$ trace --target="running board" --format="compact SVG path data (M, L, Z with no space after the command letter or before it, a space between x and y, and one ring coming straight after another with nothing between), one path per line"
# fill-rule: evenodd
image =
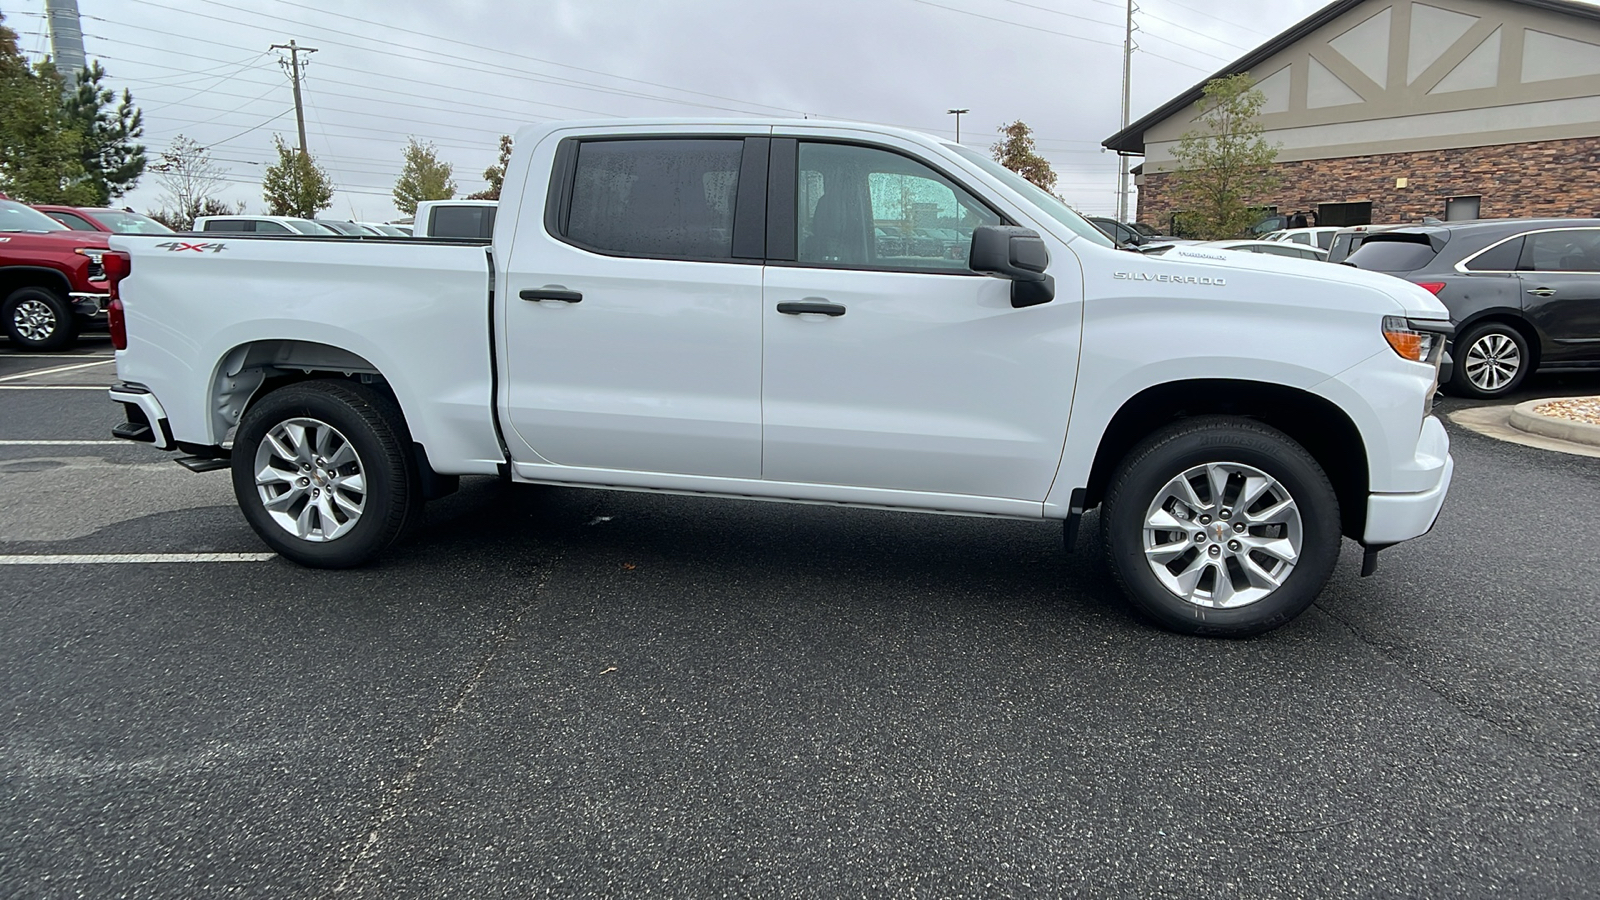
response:
M231 463L230 459L209 457L192 456L175 459L175 462L192 472L199 473L207 472L230 467Z

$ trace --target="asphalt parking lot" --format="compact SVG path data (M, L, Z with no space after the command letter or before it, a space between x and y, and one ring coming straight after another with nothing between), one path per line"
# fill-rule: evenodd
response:
M1233 642L1178 638L1132 619L1098 561L1092 526L1069 557L1052 525L468 482L381 564L353 572L313 572L268 556L235 508L225 472L192 475L153 449L111 441L109 344L92 338L62 357L24 356L0 344L0 897L650 896L1575 897L1600 895L1600 461L1498 442L1450 425L1458 469L1450 501L1434 533L1383 554L1378 575L1361 580L1359 548L1347 543L1332 586L1300 621L1261 639ZM1521 397L1600 392L1600 374L1537 379ZM127 554L178 554L173 562L139 562Z

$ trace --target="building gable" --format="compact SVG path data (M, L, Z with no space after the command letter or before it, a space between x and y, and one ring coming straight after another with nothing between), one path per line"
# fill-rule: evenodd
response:
M1279 159L1289 161L1600 136L1600 8L1545 0L1350 0L1334 4L1224 72L1249 71L1268 98L1261 119L1268 141L1280 146ZM1120 152L1145 152L1147 172L1172 169L1171 149L1194 121L1198 87L1105 143Z

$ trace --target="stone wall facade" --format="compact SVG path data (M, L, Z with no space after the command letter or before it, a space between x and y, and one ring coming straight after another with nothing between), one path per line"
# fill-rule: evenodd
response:
M1321 203L1371 202L1373 224L1418 222L1424 215L1444 219L1447 197L1481 196L1480 217L1489 218L1534 216L1585 217L1600 215L1600 137L1494 146L1288 162L1276 165L1282 182L1272 196L1255 198L1262 206L1276 206L1280 213L1314 212ZM1138 221L1168 229L1174 210L1165 190L1170 174L1145 172L1138 185ZM1406 188L1395 187L1399 178L1409 179Z

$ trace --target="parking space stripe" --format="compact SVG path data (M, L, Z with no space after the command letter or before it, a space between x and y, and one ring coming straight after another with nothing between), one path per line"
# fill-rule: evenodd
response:
M277 554L272 553L129 553L117 554L0 555L0 565L84 565L107 564L219 563L263 562L274 558Z
M34 440L12 439L0 439L0 446L97 446L130 444L135 442L120 440Z
M99 354L43 354L21 353L6 353L0 352L0 359L114 359L114 356Z
M26 372L0 377L0 382L8 382L20 380L25 378L38 377L72 371L114 363L115 359L102 359L93 362L54 367L35 371Z
M109 390L110 385L6 385L0 384L0 390L90 390L105 392Z

